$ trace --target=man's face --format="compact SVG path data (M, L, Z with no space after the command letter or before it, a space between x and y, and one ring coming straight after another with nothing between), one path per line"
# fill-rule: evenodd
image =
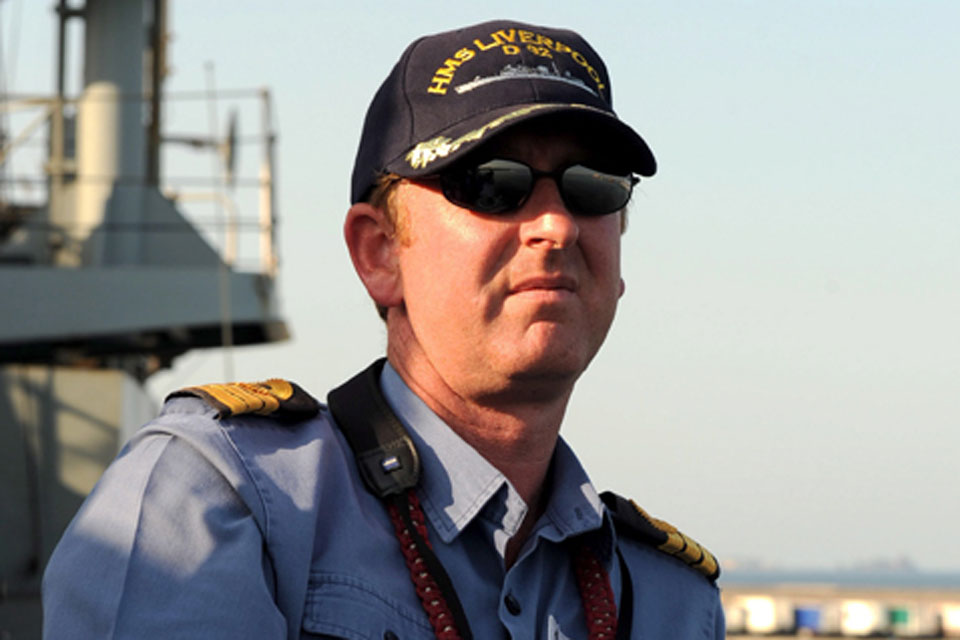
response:
M547 178L538 180L531 195L520 210L508 214L482 215L449 203L435 185L403 181L398 187L395 203L405 227L404 242L397 247L405 312L401 308L389 321L407 323L406 339L415 342L399 348L415 347L450 389L481 403L503 401L512 393L569 393L574 382L599 349L610 327L623 286L620 274L620 242L621 212L597 217L573 216L565 207L554 180ZM541 127L503 134L489 155L519 161L543 172L574 164L596 165L604 160L571 134L544 133Z

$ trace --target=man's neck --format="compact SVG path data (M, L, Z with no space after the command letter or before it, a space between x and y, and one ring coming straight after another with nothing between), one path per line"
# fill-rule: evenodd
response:
M539 392L525 392L521 389L502 391L478 399L460 391L446 381L425 358L394 349L392 343L387 352L391 365L415 394L463 439L495 467L504 474L529 507L534 519L542 512L543 487L556 444L570 390L552 395Z

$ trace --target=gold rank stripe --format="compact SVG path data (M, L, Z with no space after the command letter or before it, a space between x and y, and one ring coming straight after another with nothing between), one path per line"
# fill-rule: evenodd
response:
M633 500L629 501L635 510L655 528L665 534L666 540L658 545L658 549L676 557L698 571L709 577L714 577L717 573L719 564L715 556L704 547L669 523L651 516Z
M187 388L184 392L197 394L207 398L220 410L220 418L244 414L270 415L278 410L281 402L292 397L294 390L290 383L281 379L271 379L260 383L243 383L211 384Z
M259 384L266 387L276 396L282 401L289 399L293 395L294 391L292 384L286 380L273 378Z

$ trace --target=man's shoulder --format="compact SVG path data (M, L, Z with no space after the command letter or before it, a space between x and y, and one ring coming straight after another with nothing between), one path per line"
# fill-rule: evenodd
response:
M601 497L612 517L619 534L645 547L653 549L679 561L693 572L699 574L714 585L721 571L717 557L705 547L666 521L653 517L634 501L610 492L605 492Z
M248 503L263 503L262 510L271 512L272 521L279 522L290 517L289 510L318 508L323 487L358 481L348 447L326 407L296 384L278 378L264 382L216 384L187 387L169 394L159 416L142 428L128 446L132 449L141 448L156 437L172 437L187 444L243 494Z
M212 459L237 460L248 469L256 468L266 471L288 465L309 467L317 464L321 456L342 448L326 407L295 383L280 379L271 379L264 382L212 384L186 387L169 394L158 417L146 425L137 435L142 438L155 434L167 434L183 439Z
M715 557L708 550L672 525L651 516L634 502L606 492L602 497L616 526L618 546L632 588L634 608L632 614L635 625L643 637L660 638L723 638L725 625L722 603L717 582L719 567Z
M251 438L256 441L268 438L275 440L296 439L305 431L316 431L316 427L325 427L327 412L325 406L294 382L277 378L260 382L244 382L216 383L184 387L168 394L157 418L147 425L146 431L167 431L180 436L225 435L229 440Z
M312 396L295 383L284 379L275 378L260 382L237 382L221 384L209 384L182 388L168 395L167 403L177 398L190 397L201 399L207 408L215 410L214 417L219 420L245 415L270 416L277 420L293 423L315 417L321 411L321 404Z

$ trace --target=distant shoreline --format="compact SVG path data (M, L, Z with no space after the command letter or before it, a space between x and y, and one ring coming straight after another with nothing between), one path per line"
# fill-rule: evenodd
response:
M912 570L813 570L741 569L722 571L719 581L721 588L725 586L740 588L748 585L759 586L768 586L789 584L802 585L832 585L836 587L960 591L960 571L941 572Z

